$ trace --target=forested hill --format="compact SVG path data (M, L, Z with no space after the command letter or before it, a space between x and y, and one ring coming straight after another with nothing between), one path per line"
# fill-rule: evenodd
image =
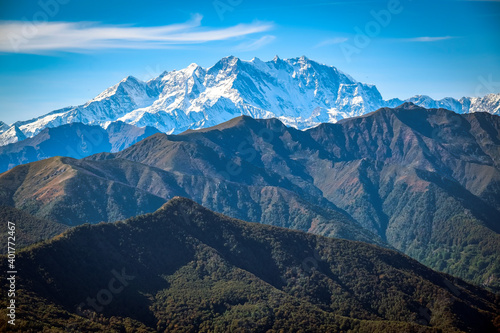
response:
M120 222L76 227L56 238L19 252L17 260L19 273L18 290L18 324L14 327L18 332L43 331L78 331L141 332L156 331L179 332L248 331L277 332L281 330L319 332L495 332L500 326L499 299L489 292L431 270L406 256L390 250L359 242L329 238L281 228L236 220L210 211L187 199L175 198L154 213L136 217ZM5 299L2 299L2 329L5 329Z

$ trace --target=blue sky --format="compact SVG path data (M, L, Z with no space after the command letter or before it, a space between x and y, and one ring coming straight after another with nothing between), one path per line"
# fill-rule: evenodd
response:
M337 67L360 81L376 85L384 98L407 98L417 94L425 94L434 98L474 96L500 92L500 1L429 1L423 0L353 1L303 0L271 1L251 0L157 1L104 1L50 0L32 1L0 1L0 120L9 123L32 118L65 106L82 104L130 74L147 81L165 70L181 69L194 62L208 68L224 56L232 55L248 60L254 57L269 61L276 55L287 58L305 55L311 59Z

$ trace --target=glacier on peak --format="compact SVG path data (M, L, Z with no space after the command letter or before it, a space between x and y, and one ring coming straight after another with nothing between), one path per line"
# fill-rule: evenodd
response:
M75 122L106 127L112 122L120 121L140 127L151 126L165 133L174 134L187 130L213 126L241 115L246 115L256 118L278 118L287 125L302 129L312 127L324 122L335 122L345 118L362 115L384 107L394 107L404 103L399 99L384 100L376 86L359 82L334 67L319 63L302 56L298 58L284 59L275 56L273 60L265 62L256 57L248 61L231 56L220 59L213 67L204 68L194 63L183 69L164 72L157 77L145 82L130 75L83 105L64 108L34 119L15 123L11 126L0 124L0 146L34 136L44 129ZM463 98L459 100L448 98L437 101L427 96L416 96L405 100L427 108L445 108L460 113L483 111L500 114L500 94L492 94L481 98Z

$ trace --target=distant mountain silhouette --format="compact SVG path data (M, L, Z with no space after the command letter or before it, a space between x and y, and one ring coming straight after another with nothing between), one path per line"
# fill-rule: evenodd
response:
M31 138L4 146L0 146L0 172L3 172L15 166L48 158L56 156L66 156L76 158L82 158L94 154L104 152L116 152L122 150L147 137L159 132L159 131L151 127L147 127L141 128L121 122L114 122L107 127L106 130L99 126L86 125L79 123L74 123L53 128L46 128L37 135Z

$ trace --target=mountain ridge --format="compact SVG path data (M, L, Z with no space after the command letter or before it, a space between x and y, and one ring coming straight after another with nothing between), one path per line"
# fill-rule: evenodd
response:
M333 237L362 240L381 245L387 244L434 268L497 291L500 281L500 259L498 215L500 211L500 117L485 113L459 114L443 109L425 109L409 103L396 109L384 108L371 114L331 124L323 124L305 131L286 126L277 119L261 120L243 116L212 128L175 135L155 134L118 153L102 153L80 160L64 159L62 163L52 159L17 167L0 176L0 186L10 190L0 193L0 201L44 218L76 224L87 222L111 221L132 216L138 212L151 212L176 195L188 197L214 211L239 219L286 227ZM131 193L127 201L119 195L120 191ZM86 186L88 193L76 190L79 186ZM45 197L55 196L57 200L47 201ZM26 172L34 176L26 181Z
M56 127L67 123L78 122L106 127L111 122L120 121L141 127L150 126L169 134L176 134L189 129L197 129L213 126L241 115L248 115L257 118L277 118L287 125L303 129L315 126L324 122L335 122L339 120L368 113L383 107L394 107L406 102L399 99L385 101L375 86L359 82L334 67L318 63L305 57L286 59L275 58L267 63L257 58L247 61L231 56L222 59L212 66L205 69L193 63L184 69L165 72L145 83L130 75L83 105L56 110L31 120L16 122L8 128L0 127L0 146L34 136L47 127ZM495 114L500 113L500 94L491 94L484 97L464 98L457 100L450 98L436 101L426 96L416 96L407 100L428 108L443 107L459 113L486 111Z
M104 152L117 152L159 131L151 127L145 127L141 128L118 121L109 124L105 129L100 126L94 125L85 125L81 123L72 123L52 128L46 128L32 138L30 138L3 146L0 146L0 173L5 172L15 166L40 160L56 156L64 156L76 158L83 158L93 154Z
M245 222L214 213L188 199L175 197L153 213L111 224L85 225L74 228L55 238L20 251L15 262L23 272L18 281L19 299L24 306L19 308L18 331L49 329L57 332L69 329L119 332L146 331L227 331L232 329L270 331L306 329L313 332L337 331L380 332L493 332L498 329L498 299L491 293L444 274L438 273L397 252L358 242L328 238L280 228ZM100 302L107 281L119 281L123 289L107 288L114 293L109 302ZM0 325L6 325L5 319L1 319Z

